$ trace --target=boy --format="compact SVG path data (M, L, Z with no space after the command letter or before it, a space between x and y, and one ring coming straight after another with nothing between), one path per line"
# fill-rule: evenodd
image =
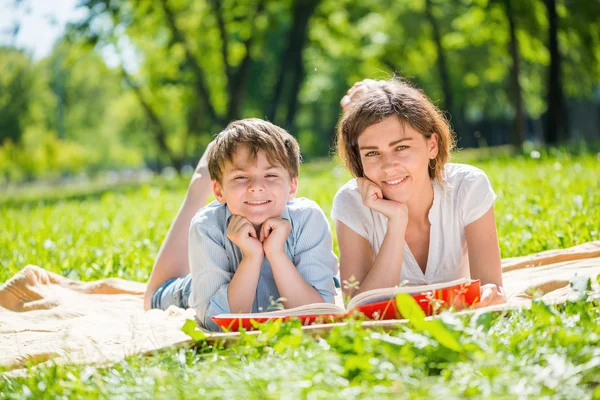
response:
M208 154L208 166L216 201L198 211L191 223L188 249L191 275L191 292L188 305L195 309L200 327L211 330L219 329L210 317L224 313L240 313L266 311L273 301L281 298L286 308L320 302L333 302L335 293L333 277L337 271L337 260L332 250L332 240L328 222L322 211L315 202L304 198L294 199L298 186L298 172L300 161L299 148L295 139L283 129L261 119L246 119L230 123L216 138Z

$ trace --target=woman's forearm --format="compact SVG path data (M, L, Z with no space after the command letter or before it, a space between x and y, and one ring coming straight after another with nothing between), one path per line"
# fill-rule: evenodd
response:
M379 252L371 268L362 282L359 283L359 289L353 293L353 296L369 290L397 286L400 282L400 276L402 268L404 253L404 246L406 230L406 223L395 223L389 220L387 232Z

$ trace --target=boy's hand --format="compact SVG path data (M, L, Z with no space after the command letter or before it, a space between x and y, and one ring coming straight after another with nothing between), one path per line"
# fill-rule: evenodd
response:
M372 181L366 178L357 178L358 189L364 205L384 215L391 221L401 221L404 223L408 223L408 209L406 204L391 200L387 200L383 198L382 189Z
M239 247L245 257L253 257L261 260L264 256L263 245L258 239L256 230L252 224L245 218L237 215L233 215L229 223L226 234L231 241Z
M291 223L287 220L280 218L270 218L263 223L260 232L260 236L259 240L263 242L263 248L267 258L271 255L285 253L285 242L291 231Z

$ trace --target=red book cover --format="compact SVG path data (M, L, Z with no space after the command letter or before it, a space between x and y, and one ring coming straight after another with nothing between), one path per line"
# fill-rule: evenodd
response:
M463 279L443 284L413 287L409 286L374 290L366 292L356 297L348 304L349 309L347 313L342 307L331 304L312 304L296 308L255 314L224 314L212 317L213 321L225 331L237 331L241 326L247 330L254 330L256 324L275 319L287 320L293 318L299 318L305 326L317 323L330 323L339 321L354 313L360 313L370 320L379 320L402 319L401 310L398 310L395 299L396 293L410 293L426 314L430 316L442 310L452 309L460 310L470 306L479 301L480 293L480 280ZM382 296L388 300L370 302L373 299L381 299ZM423 290L429 287L431 290Z

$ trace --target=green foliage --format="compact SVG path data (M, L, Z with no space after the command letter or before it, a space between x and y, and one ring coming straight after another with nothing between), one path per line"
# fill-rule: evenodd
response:
M388 331L363 329L357 320L316 337L305 334L298 321L263 323L257 336L243 331L237 343L208 345L197 335L198 346L160 350L151 356L133 356L111 366L41 365L29 367L23 375L0 376L0 399L89 398L221 398L226 397L249 398L313 397L320 398L380 397L393 398L510 398L523 397L590 398L600 383L600 306L597 292L589 291L589 280L574 281L586 296L561 306L550 306L535 301L531 309L500 314L477 313L470 317L444 313L435 321L426 321L409 299L398 299L411 322ZM70 191L62 189L0 200L0 283L6 280L29 262L76 279L91 280L110 276L147 281L157 250L182 200L188 182L157 180L142 185ZM465 151L458 156L485 170L497 194L496 213L502 255L507 258L557 247L565 247L598 239L600 205L597 156L575 155L555 151L541 151L540 157L498 155L489 159ZM303 165L300 177L300 194L317 200L328 215L335 192L350 177L336 162L324 160ZM199 333L192 322L185 328L194 336Z
M128 0L117 2L105 0L83 0L79 6L90 13L89 18L70 26L49 57L35 62L18 49L0 48L0 181L15 181L82 171L90 172L128 167L173 165L178 168L191 161L230 120L245 117L266 118L290 130L299 139L307 160L329 155L340 110L339 101L351 84L364 78L387 78L397 73L415 82L440 108L451 113L452 124L466 145L485 145L483 138L472 140L474 128L487 122L488 127L481 132L488 142L501 143L510 137L509 127L515 108L509 92L512 63L507 6L510 1L520 55L520 78L525 114L530 120L528 136L539 139L540 118L546 110L547 78L549 62L547 12L543 1L507 0L420 1L330 0L241 1L227 0ZM593 137L600 72L600 20L596 3L585 0L556 0L559 20L559 45L563 61L561 77L572 112L572 137ZM38 155L31 160L40 166L27 166L13 153L43 152L49 137L55 137L68 155L57 161ZM575 105L575 101L587 101L588 111ZM495 122L507 128L494 131ZM439 45L433 38L439 33Z
M529 310L456 317L450 314L442 314L446 329L461 342L476 345L475 350L465 350L460 353L444 351L439 341L429 335L401 325L387 331L361 328L357 321L315 337L304 334L298 320L265 324L257 335L242 333L239 339L226 347L202 345L157 351L152 357L133 356L111 366L48 365L29 369L26 376L0 377L0 398L16 399L69 397L146 398L279 398L328 398L375 397L413 399L426 397L447 398L589 398L597 393L600 366L599 339L600 313L598 300L580 301L560 306L535 306ZM480 323L482 315L490 319L489 327ZM554 315L551 322L543 318L544 312Z
M62 189L18 198L14 201L0 198L0 226L4 227L0 232L0 281L6 280L26 264L35 264L73 278L88 280L111 276L144 281L148 279L154 257L181 202L186 186L186 181L157 181L135 188L103 190L95 187L88 197L82 189L72 193ZM466 151L458 154L458 161L472 163L486 172L498 197L495 204L495 209L501 253L503 257L513 257L555 248L562 248L593 240L600 238L600 193L596 188L600 187L598 163L595 155L574 156L561 152L542 152L539 159L528 156L511 157L500 155L485 161ZM322 207L326 215L330 215L334 192L351 177L336 161L323 160L303 165L299 185L299 195L313 199ZM337 242L334 235L334 245L337 253Z

